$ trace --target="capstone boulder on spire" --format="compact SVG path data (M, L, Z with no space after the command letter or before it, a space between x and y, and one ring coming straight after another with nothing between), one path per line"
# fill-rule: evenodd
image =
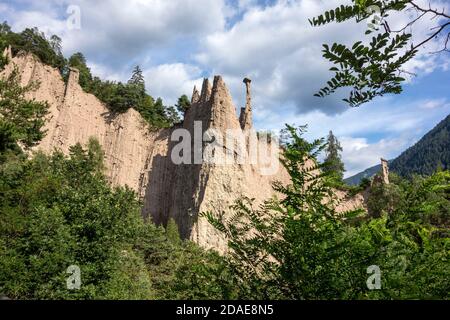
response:
M246 87L246 104L245 108L241 108L240 118L239 119L241 128L245 131L246 130L250 130L253 126L252 121L252 117L251 96L251 79L247 78L243 78L243 83L245 83Z

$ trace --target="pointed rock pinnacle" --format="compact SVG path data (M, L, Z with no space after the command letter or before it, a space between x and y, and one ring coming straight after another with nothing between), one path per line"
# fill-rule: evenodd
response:
M200 99L200 96L199 91L198 91L196 86L194 86L191 100L191 104L197 103Z

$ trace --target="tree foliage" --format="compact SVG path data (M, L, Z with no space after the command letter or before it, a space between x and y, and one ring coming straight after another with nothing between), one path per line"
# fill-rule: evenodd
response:
M137 65L133 70L132 75L129 81L128 80L128 84L131 84L139 86L145 89L145 83L143 73L140 67Z
M405 75L411 74L402 68L414 57L426 42L443 35L444 48L440 52L448 52L447 47L450 34L445 35L445 31L450 25L450 16L437 9L420 7L414 0L352 0L352 5L342 5L333 10L329 10L320 15L309 20L312 26L319 26L335 22L339 23L353 19L358 23L365 21L369 24L365 35L375 33L370 42L364 39L355 43L349 47L343 44L335 43L331 46L323 44L323 57L335 65L330 69L335 75L314 95L321 97L334 93L337 89L346 87L350 89L349 96L343 100L351 106L358 106L371 100L376 97L391 93L398 94L402 92L402 84L405 80ZM436 19L437 25L427 37L418 43L412 43L412 35L408 28L428 15ZM399 30L391 30L388 21L389 14L400 12L409 13L411 10L416 15L403 27ZM372 15L379 9L380 16Z
M141 205L135 193L127 187L111 187L104 174L104 153L97 140L91 138L85 148L79 144L72 146L67 156L56 150L52 155L37 153L30 159L19 145L31 146L44 135L41 126L47 105L24 99L31 86L21 87L17 74L13 73L8 79L0 81L0 139L1 143L0 158L0 294L13 299L134 299L224 297L229 277L225 274L223 260L217 254L205 251L194 244L180 239L177 229L172 222L166 230L142 219L141 214ZM81 285L79 289L70 290L67 286L68 266L79 266L81 273Z
M79 72L79 83L82 88L87 89L93 80L92 77L91 71L87 64L85 56L80 52L76 52L78 53L75 53L69 58L68 63L69 67L71 67L76 68ZM68 74L66 77L67 78Z
M66 60L61 52L61 39L55 35L54 35L47 39L46 35L37 28L27 28L19 33L12 32L6 22L3 22L0 28L0 47L1 53L10 44L14 55L22 51L33 53L40 58L43 63L50 65L58 69L63 73L66 71Z
M399 197L387 213L382 207L375 217L366 217L357 211L337 214L334 209L331 189L325 182L324 175L318 171L323 165L316 160L317 154L325 147L320 139L310 143L301 138L303 128L298 131L288 126L291 137L287 143L285 153L282 161L291 177L291 184L284 186L277 182L273 188L283 195L282 199L270 199L258 208L254 208L252 199L239 199L233 207L232 217L205 213L209 222L227 238L230 252L227 256L228 265L235 275L240 297L258 299L377 299L448 298L449 286L446 280L450 274L448 263L450 256L448 227L444 224L431 224L427 217L448 217L449 198L448 193L448 172L431 177L419 184L418 189L410 182L402 181L398 187ZM380 290L369 290L366 284L368 277L367 268L373 265L379 266L382 273Z
M416 144L409 148L391 162L390 167L391 170L404 177L411 177L415 174L426 175L430 175L439 170L449 170L450 166L450 150L448 147L450 144L450 115L449 115L418 141Z
M11 299L160 299L215 297L221 298L226 278L222 260L217 254L208 252L189 242L181 240L175 225L170 224L166 230L142 219L140 204L135 193L127 187L111 188L103 173L103 152L96 140L90 140L87 149L78 144L71 148L69 157L57 151L50 156L38 153L33 159L11 160L0 166L0 291ZM65 272L70 265L77 265L81 271L81 285L79 290L69 290L65 282L70 275Z
M105 103L112 113L122 113L132 108L138 111L152 128L169 127L180 120L173 106L165 106L160 98L155 101L153 97L148 94L145 89L145 83L142 71L138 65L133 70L130 80L126 83L111 81L104 81L98 77L93 76L90 69L87 65L86 58L82 53L78 52L69 57L69 59L65 59L62 53L62 41L58 36L53 35L49 38L42 32L35 28L29 28L20 33L13 32L5 21L0 27L0 47L1 53L7 46L11 45L14 56L20 52L28 52L32 53L44 63L59 69L63 78L67 81L69 73L69 68L75 68L79 70L79 84L85 91L93 94L100 100ZM7 62L2 56L0 59L0 70Z
M332 131L330 131L326 142L327 142L325 150L324 171L328 173L331 178L338 184L343 184L344 165L341 158L340 152L344 151L343 150L338 139L334 135Z
M20 76L17 70L13 70L13 72L5 78L0 80L0 153L4 155L10 152L21 152L20 145L26 148L34 146L44 135L43 127L45 123L44 118L48 111L48 104L26 99L25 94L30 91L36 89L37 83L32 83L23 88L20 83Z
M176 105L175 106L178 111L179 112L183 115L184 115L191 105L191 103L189 99L186 95L183 95L179 97Z
M12 298L56 299L61 298L107 298L118 294L113 288L120 282L130 288L123 293L122 298L148 298L150 281L143 265L142 258L132 250L132 246L141 227L138 203L134 194L131 190L124 188L111 189L98 169L98 156L92 147L88 150L83 149L79 144L71 148L70 158L66 158L60 153L55 153L50 157L40 154L31 161L23 163L16 172L6 175L7 165L2 172L2 234L3 249L1 263L3 272L0 282L2 291ZM83 286L78 290L69 290L66 286L66 269L71 265L80 266Z

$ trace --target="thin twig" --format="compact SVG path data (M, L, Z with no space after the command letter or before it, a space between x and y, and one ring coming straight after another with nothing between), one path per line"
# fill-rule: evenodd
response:
M446 23L442 25L441 25L439 29L429 37L421 42L417 45L416 46L412 46L411 51L415 50L416 49L432 39L436 36L443 30L448 26L450 25L450 21Z
M433 13L436 15L448 18L449 20L450 18L450 16L444 13L444 8L442 12L438 12L437 10L431 8L431 4L429 2L429 9L426 9L422 8L413 2L413 0L409 1L409 3L418 10L424 12L429 13Z
M447 35L446 40L444 46L444 48L440 50L432 52L429 52L429 54L437 54L443 52L450 52L447 48L448 43L450 38L450 31Z
M421 13L418 17L411 21L406 25L402 28L398 30L393 31L393 32L398 33L402 32L403 31L408 27L415 23L415 22L421 18L425 15L426 15L426 12Z

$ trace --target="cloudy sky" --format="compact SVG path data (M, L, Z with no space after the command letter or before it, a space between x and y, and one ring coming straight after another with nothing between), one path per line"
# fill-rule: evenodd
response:
M14 31L20 31L27 27L36 26L47 34L58 34L63 40L63 50L66 57L79 50L84 53L94 74L106 79L126 81L135 65L140 65L144 72L147 88L151 95L162 97L167 104L173 104L181 94L190 94L194 84L201 85L201 78L221 74L231 90L237 108L244 105L244 86L241 80L246 76L253 80L254 121L257 128L263 130L279 130L286 123L309 126L308 138L325 136L330 129L337 135L344 149L343 158L349 176L379 162L380 157L393 158L415 142L450 112L450 54L428 54L439 47L439 39L428 44L416 58L408 64L407 70L418 74L409 80L402 95L384 97L358 108L350 108L342 102L343 93L322 99L312 96L330 77L329 65L321 56L321 44L337 42L351 44L362 37L368 25L351 22L316 28L310 26L307 19L342 2L338 0L258 0L67 0L34 1L30 0L0 0L0 19L8 21ZM412 31L417 39L424 37L437 22L428 20L415 25ZM390 18L391 29L402 26L415 12ZM436 6L450 12L450 1L435 0Z

